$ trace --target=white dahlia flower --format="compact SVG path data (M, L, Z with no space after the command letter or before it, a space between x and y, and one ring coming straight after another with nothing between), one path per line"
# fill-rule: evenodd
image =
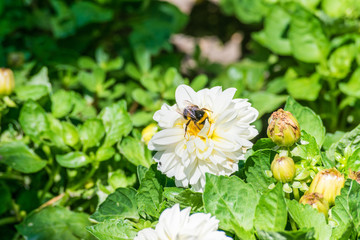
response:
M144 229L138 232L138 236L133 239L136 240L231 240L232 238L226 236L223 231L218 231L218 227L219 221L214 217L209 214L201 213L197 213L190 215L190 208L186 208L181 211L178 203L171 208L164 210L160 216L159 221L155 228L156 229L148 228Z
M203 191L205 184L205 173L210 173L216 175L229 175L238 170L238 164L239 160L243 160L246 149L250 148L252 144L249 140L258 134L257 130L249 124L255 121L258 115L258 111L251 106L247 99L232 99L237 89L231 88L222 91L221 87L214 87L210 89L205 89L195 92L191 87L184 85L180 85L176 90L176 104L172 106L165 104L154 115L154 119L163 130L155 134L148 144L148 149L158 151L153 158L158 164L158 169L169 177L175 177L175 182L178 187L188 187L190 184L195 191Z

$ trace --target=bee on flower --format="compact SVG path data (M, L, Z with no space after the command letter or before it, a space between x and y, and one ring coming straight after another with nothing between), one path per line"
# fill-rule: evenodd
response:
M239 160L243 160L247 149L252 147L250 140L258 134L257 130L250 124L256 120L258 113L246 99L232 99L237 89L231 88L222 91L221 87L216 87L209 89L205 89L195 92L191 87L184 85L180 85L175 92L176 104L172 106L164 104L161 109L154 114L154 120L157 121L162 130L155 134L148 144L149 149L157 151L153 159L158 163L158 169L169 177L175 177L175 182L178 187L188 187L190 184L195 191L203 191L205 183L205 174L209 173L217 175L229 175L238 170L238 164Z
M146 228L138 232L138 233L134 240L166 240L185 239L192 240L190 239L203 240L231 240L232 238L226 236L224 231L218 231L219 220L213 217L209 214L201 213L197 213L190 215L191 208L180 210L179 204L175 204L172 208L165 209L160 216L159 221L155 229L150 228Z

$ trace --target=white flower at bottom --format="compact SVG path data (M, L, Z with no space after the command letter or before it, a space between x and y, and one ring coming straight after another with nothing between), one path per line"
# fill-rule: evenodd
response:
M201 213L197 213L190 215L190 208L187 208L180 211L179 203L170 208L164 210L161 215L155 229L147 228L139 231L137 237L134 238L134 240L231 240L232 238L226 236L223 231L218 231L218 227L219 221L214 217L209 214Z
M245 151L253 145L249 140L257 135L257 130L250 124L256 120L258 113L246 99L232 99L237 89L231 88L222 91L221 87L216 87L209 89L204 89L196 92L188 86L181 85L177 88L175 97L177 103L172 106L164 104L161 109L154 114L154 119L163 130L155 134L148 144L149 150L159 151L155 154L154 159L158 164L158 169L169 177L175 177L175 182L178 187L188 187L190 184L195 191L203 191L205 184L205 173L211 173L217 175L229 175L238 170L238 161L244 159ZM194 115L197 111L206 117L201 118Z

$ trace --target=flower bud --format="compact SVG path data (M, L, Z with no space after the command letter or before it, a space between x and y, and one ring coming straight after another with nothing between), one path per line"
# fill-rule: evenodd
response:
M142 130L142 138L141 140L147 145L151 139L157 131L158 128L156 124L155 123L151 123Z
M360 171L354 172L356 171L352 171L350 168L349 171L349 178L355 180L360 184Z
M0 95L6 96L11 94L14 89L15 85L14 75L13 74L12 70L4 68L0 68Z
M300 127L297 121L293 115L289 112L282 109L280 109L277 111L272 113L272 114L268 121L267 135L273 142L280 146L291 146L299 140L301 134L300 131Z
M330 206L334 204L336 196L340 194L341 189L344 185L345 181L344 177L337 169L334 168L330 169L326 169L321 171L317 173L311 184L307 193L312 193L314 192L322 194L324 198L328 202Z
M295 171L296 171L294 162L292 158L284 156L280 158L277 154L271 164L271 170L273 175L276 180L284 183L292 181L295 175Z
M314 192L315 193L310 193L304 194L301 198L299 202L303 204L308 204L312 206L314 208L318 210L318 212L322 213L326 216L324 217L328 217L329 205L327 201L324 198L322 194Z

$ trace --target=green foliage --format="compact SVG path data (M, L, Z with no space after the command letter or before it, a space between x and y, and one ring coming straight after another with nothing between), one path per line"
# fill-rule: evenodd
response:
M321 240L326 239L330 239L331 233L331 228L326 222L325 216L314 209L308 205L304 205L299 203L294 200L290 200L292 201L287 201L287 205L290 215L294 220L300 228L314 228L315 232L315 238Z
M21 234L25 236L29 239L43 239L41 240L50 239L68 239L72 240L81 239L91 239L90 234L86 231L85 227L91 224L88 218L88 215L84 213L76 213L66 209L62 207L48 207L41 210L34 212L25 218L25 219L17 228Z
M46 166L46 161L43 160L38 156L22 142L18 141L14 141L12 142L5 142L0 144L0 150L1 162L13 168L18 171L25 173L32 173L36 172L40 170Z
M87 228L97 239L112 240L133 240L137 233L136 231L129 222L121 220L105 220L105 221L96 225L88 227Z
M219 177L208 174L206 181L207 182L204 193L204 204L205 210L215 216L220 220L220 227L225 230L234 232L240 237L249 239L254 238L253 233L254 220L256 207L259 201L259 197L254 188L235 176L230 178L229 177L219 176Z
M105 201L101 204L97 210L90 218L100 221L109 220L114 219L115 220L124 218L137 219L139 218L137 205L135 195L136 197L136 190L129 188L118 188L115 192L109 195Z
M284 230L287 222L287 216L286 205L284 196L284 192L282 190L282 186L279 182L275 188L264 193L260 198L259 203L256 209L255 215L255 219L254 224L256 229L270 231L280 231Z

